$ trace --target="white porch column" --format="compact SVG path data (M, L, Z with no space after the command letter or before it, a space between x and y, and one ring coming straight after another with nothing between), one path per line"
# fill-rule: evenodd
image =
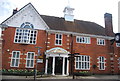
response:
M46 63L45 70L45 74L47 74L48 62L47 56L46 58Z
M67 73L66 71L67 75L69 75L69 61L67 57L67 71L66 69Z
M62 75L65 75L65 57L63 57L63 64L62 71Z
M55 57L53 57L52 69L52 75L55 75Z

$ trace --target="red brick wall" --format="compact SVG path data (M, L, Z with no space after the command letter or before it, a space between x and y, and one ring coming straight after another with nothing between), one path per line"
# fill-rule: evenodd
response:
M2 40L0 36L0 69L2 69Z
M22 69L25 68L26 62L27 61L23 58L27 58L26 57L27 52L35 52L36 55L38 51L37 48L34 47L38 46L42 47L41 52L43 54L44 54L43 51L44 53L46 46L45 48L46 35L45 31L38 30L37 40L36 45L31 45L27 44L29 45L25 44L20 44L14 43L14 37L16 28L10 27L6 29L4 30L6 31L3 31L4 36L3 37L3 68L5 68L9 69L13 67L10 67L11 58L10 58L12 54L12 51L20 51L21 52L20 59L21 57L20 62L20 64L18 68L18 69ZM45 64L39 64L40 66L37 68L43 68L44 66L43 65ZM8 48L10 51L7 51ZM36 63L36 60L35 61Z
M76 43L76 36L73 37L73 46L71 49L72 42L71 44L72 40L72 39L71 35L67 35L65 34L63 35L62 46L55 45L55 33L46 33L46 31L42 30L38 30L37 39L36 45L30 45L18 44L14 43L14 37L16 28L12 27L9 27L8 29L7 27L5 31L3 31L4 36L3 34L3 54L2 58L3 58L2 62L3 64L3 68L10 69L13 67L10 67L11 58L10 58L12 54L12 51L19 51L21 52L21 56L19 56L23 59L20 59L20 66L17 68L22 69L26 68L25 67L26 60L23 58L26 58L26 55L24 55L28 52L35 52L37 55L37 48L34 47L38 46L42 47L41 52L43 55L44 57L44 53L45 51L55 47L60 47L70 52L75 53L80 53L80 55L89 55L90 57L90 66L91 64L90 71L93 73L106 74L110 74L111 72L111 63L110 59L111 55L108 53L110 53L109 44L110 44L108 40L106 40L106 45L104 46L97 45L97 39L91 37L91 44L86 44ZM104 56L106 59L106 66L107 66L105 70L99 70L99 67L98 67L94 69L92 67L93 63L94 64L98 66L98 59L96 59L100 56ZM115 68L114 69L114 73L118 73L119 72L118 69L118 60L117 60L120 56L119 52L120 54L120 48L116 48L116 46L114 43L113 47L114 45L114 54L118 55L117 56L117 57L114 57L114 64ZM44 68L45 62L44 60L44 63L38 64L38 67L39 69ZM7 51L8 48L11 51ZM71 69L70 67L69 70Z

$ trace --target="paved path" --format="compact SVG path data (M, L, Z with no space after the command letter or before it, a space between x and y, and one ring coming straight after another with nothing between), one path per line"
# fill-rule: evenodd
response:
M83 76L75 77L75 79L107 79L120 80L120 75L93 75L91 76ZM72 79L72 76L63 76L57 75L55 76L46 76L40 77L42 76L37 76L38 81L40 79ZM34 76L27 76L28 77L26 78L26 76L9 76L7 75L8 76L4 75L3 74L2 79L33 79L34 79Z

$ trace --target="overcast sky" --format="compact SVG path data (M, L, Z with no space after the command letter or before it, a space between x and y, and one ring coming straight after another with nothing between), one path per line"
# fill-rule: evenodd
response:
M118 1L120 0L69 0L70 4L71 7L75 8L74 13L74 18L80 20L95 22L103 26L104 26L104 15L107 11L107 13L111 13L113 16L113 26L114 32L118 33ZM68 0L0 0L0 23L10 16L12 15L12 13L13 9L17 8L19 9L21 8L30 2L33 4L33 5L41 15L48 15L53 16L62 17L64 16L63 11L66 5L67 7L68 3Z

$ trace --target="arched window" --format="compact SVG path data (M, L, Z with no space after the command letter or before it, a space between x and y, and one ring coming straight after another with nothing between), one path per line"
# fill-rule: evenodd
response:
M32 26L34 25L29 22L26 22L24 23L19 27L24 28L33 28L31 29L35 28Z

